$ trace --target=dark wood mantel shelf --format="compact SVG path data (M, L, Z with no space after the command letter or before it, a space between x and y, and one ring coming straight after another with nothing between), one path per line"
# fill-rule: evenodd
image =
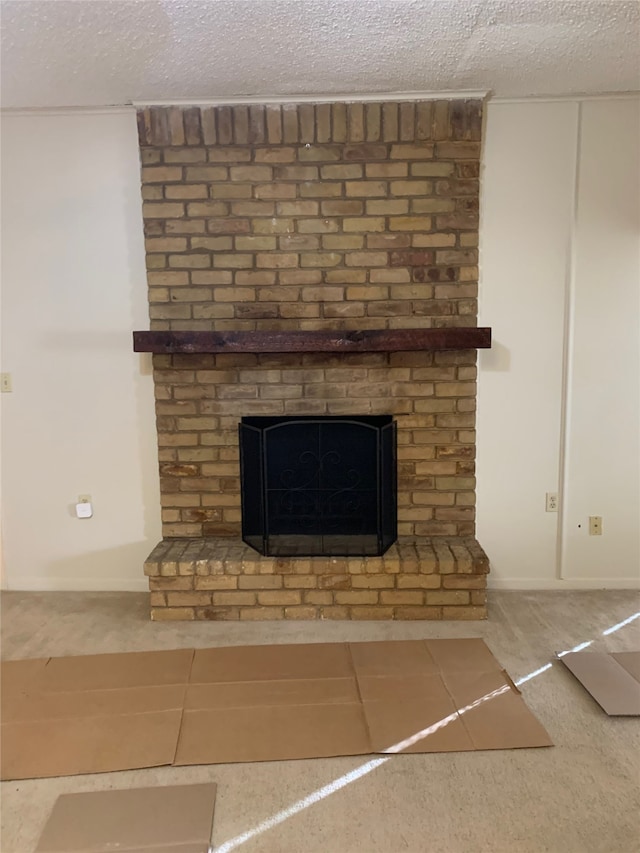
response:
M301 331L133 331L134 351L162 354L183 353L252 353L387 352L433 350L453 350L491 347L491 329L487 327L448 327L448 328L339 331L331 330Z

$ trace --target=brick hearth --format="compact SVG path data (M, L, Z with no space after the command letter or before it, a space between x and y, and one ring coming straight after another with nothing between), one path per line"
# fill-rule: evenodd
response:
M152 620L329 619L486 619L486 575L489 570L488 558L474 539L465 537L422 539L403 537L381 557L309 558L266 558L243 543L228 539L165 539L154 549L145 564L151 590Z

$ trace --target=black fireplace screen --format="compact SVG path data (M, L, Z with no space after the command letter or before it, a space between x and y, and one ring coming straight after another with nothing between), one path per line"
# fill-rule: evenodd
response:
M396 427L392 416L271 417L244 417L239 425L242 505L242 533L244 541L262 554L278 556L371 556L383 554L397 538L396 455Z

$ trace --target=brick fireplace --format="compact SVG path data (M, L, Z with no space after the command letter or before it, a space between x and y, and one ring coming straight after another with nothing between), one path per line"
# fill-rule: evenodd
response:
M487 558L475 538L475 466L476 347L489 343L476 327L479 175L482 102L461 99L412 102L148 108L138 112L151 331L136 333L136 349L153 351L162 507L163 538L147 560L153 619L372 618L468 619L485 618ZM381 557L266 557L242 543L238 425L243 416L391 415L397 425L398 541Z

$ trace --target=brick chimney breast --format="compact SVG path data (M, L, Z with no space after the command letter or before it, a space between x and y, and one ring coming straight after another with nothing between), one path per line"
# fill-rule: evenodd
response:
M237 618L283 617L368 618L474 618L484 617L484 582L489 564L475 540L475 438L476 350L342 353L184 353L153 355L164 540L148 561L154 618ZM151 331L243 331L417 329L477 326L479 160L483 102L462 99L408 102L148 108L137 111ZM275 573L268 559L242 550L237 426L243 415L393 415L398 427L398 543L386 564L340 564L339 570L290 565Z

